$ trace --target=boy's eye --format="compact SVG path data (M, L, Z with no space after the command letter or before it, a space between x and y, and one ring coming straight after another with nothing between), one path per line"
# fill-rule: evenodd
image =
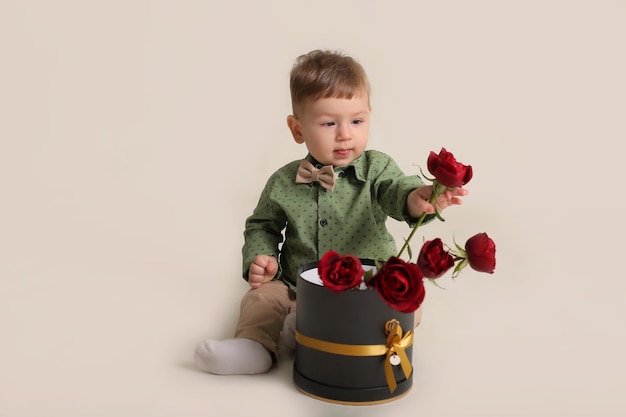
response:
M322 123L322 126L325 126L330 127L335 125L335 123L331 121L330 122L326 122Z
M358 119L355 120L354 119L352 123L355 125L358 125L364 122L362 121L364 120Z

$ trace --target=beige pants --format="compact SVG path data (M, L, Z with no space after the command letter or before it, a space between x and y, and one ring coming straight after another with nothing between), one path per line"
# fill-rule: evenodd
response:
M290 313L296 310L296 299L295 294L284 282L277 280L267 283L255 289L249 290L242 299L239 319L235 332L235 337L252 339L260 343L273 354L273 359L276 360L280 335L285 317Z

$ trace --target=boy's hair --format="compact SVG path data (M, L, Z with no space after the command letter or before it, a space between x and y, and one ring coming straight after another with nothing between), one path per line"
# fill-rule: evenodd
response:
M367 75L363 67L352 58L336 51L330 51L314 50L297 58L290 74L290 88L293 114L297 117L305 101L310 100L314 101L321 98L345 98L350 99L356 95L364 93L369 97L370 87Z

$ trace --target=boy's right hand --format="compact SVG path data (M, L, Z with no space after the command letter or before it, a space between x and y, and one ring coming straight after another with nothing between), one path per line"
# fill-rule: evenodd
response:
M254 259L249 269L248 280L249 285L253 288L257 288L273 279L278 270L278 264L275 257L266 255L257 255Z

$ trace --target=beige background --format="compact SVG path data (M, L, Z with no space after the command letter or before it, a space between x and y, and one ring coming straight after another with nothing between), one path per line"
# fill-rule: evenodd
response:
M278 1L41 1L1 2L0 18L0 416L199 416L220 415L383 416L626 416L625 316L623 160L626 135L626 1ZM447 210L447 222L428 225L416 238L464 239L485 230L497 242L498 266L493 276L468 271L455 281L443 278L444 290L429 286L423 322L416 335L414 387L406 398L376 407L339 406L311 399L294 388L288 359L267 375L218 377L197 372L191 363L194 344L205 337L230 337L246 284L239 277L243 225L267 177L284 163L304 156L306 150L291 139L284 120L289 112L288 73L295 56L316 48L341 49L363 62L373 83L371 147L391 154L407 173L418 173L429 151L445 147L476 170L465 205ZM409 233L405 225L391 223L398 241Z

